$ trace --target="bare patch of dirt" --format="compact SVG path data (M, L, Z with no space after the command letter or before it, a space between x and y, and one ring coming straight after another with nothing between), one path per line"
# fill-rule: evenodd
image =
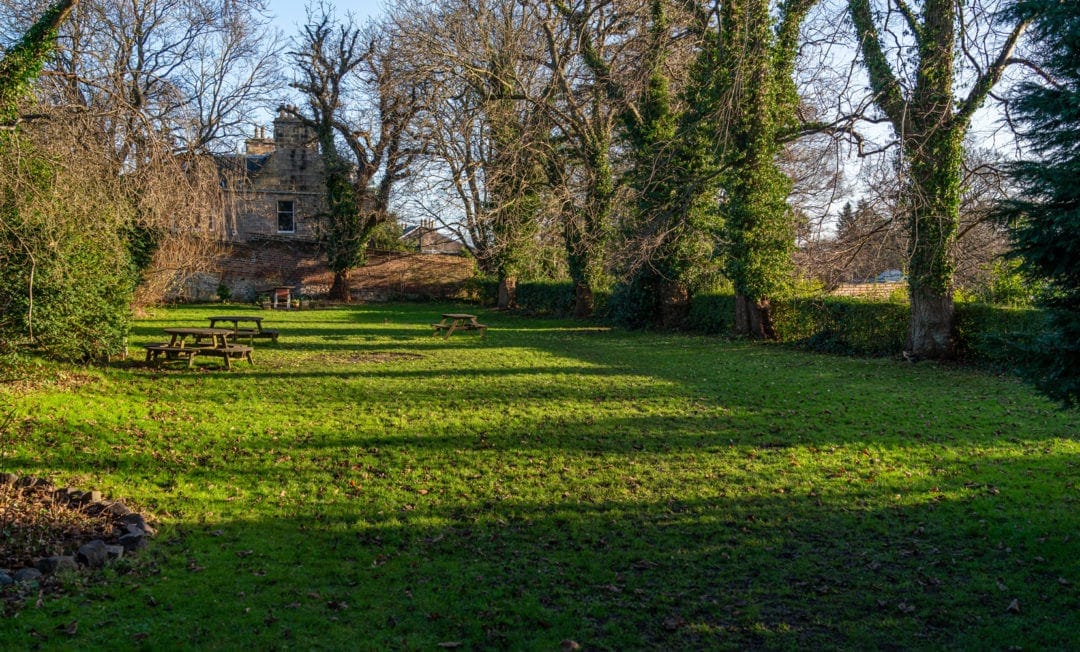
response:
M475 266L472 260L458 256L417 254L392 254L371 257L366 265L350 271L350 283L354 294L360 299L375 299L403 295L413 295L443 299L457 297L464 283L475 274Z
M110 537L114 528L112 517L103 513L93 517L80 509L63 505L53 500L51 493L45 487L21 488L10 485L0 485L0 568L15 569L32 565L36 559L44 557L71 554L83 544L94 539L105 539Z

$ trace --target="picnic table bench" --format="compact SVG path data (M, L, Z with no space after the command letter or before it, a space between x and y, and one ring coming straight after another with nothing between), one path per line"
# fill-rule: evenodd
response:
M487 326L478 322L475 315L459 313L444 313L440 322L431 324L434 329L433 335L443 334L444 339L448 339L451 334L458 330L476 330L480 332L482 338L486 338L486 332Z
M270 339L277 343L280 331L272 329L264 329L262 325L263 317L247 315L226 315L208 317L211 328L216 327L219 322L231 323L234 338L248 337L250 345L256 337ZM255 327L240 327L239 323L252 323Z
M187 359L188 367L192 369L195 356L199 355L221 357L225 368L231 370L231 359L245 358L253 365L252 346L229 343L227 337L234 332L230 329L216 328L165 328L165 332L172 336L170 342L149 344L144 346L146 350L146 363L151 364L160 357L164 356L166 360ZM187 344L185 339L190 336L195 340L193 344ZM210 344L203 344L202 339L210 339Z

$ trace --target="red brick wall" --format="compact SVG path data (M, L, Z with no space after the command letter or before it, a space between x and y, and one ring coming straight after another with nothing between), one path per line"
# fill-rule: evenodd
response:
M185 289L183 298L193 300L210 300L215 298L219 283L228 287L234 300L251 301L275 286L291 286L295 295L320 297L329 291L333 276L314 244L265 239L228 245L228 252L216 262L216 270L192 281ZM368 265L350 272L350 283L356 300L385 300L402 297L413 298L452 298L458 295L464 282L474 275L474 265L471 260L458 256L393 252L374 252L369 255Z

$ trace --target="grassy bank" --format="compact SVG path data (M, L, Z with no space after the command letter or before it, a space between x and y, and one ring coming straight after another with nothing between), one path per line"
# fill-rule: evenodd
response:
M693 336L614 332L573 322L484 315L490 334L431 338L428 324L451 306L373 306L338 310L265 314L267 327L282 330L280 344L256 343L255 364L219 372L216 359L155 371L133 362L102 370L62 369L46 384L6 388L4 399L18 410L18 434L4 449L3 470L40 475L126 499L158 518L160 533L142 556L102 575L74 580L67 595L27 601L0 624L1 640L16 647L436 649L439 642L464 648L555 649L567 638L589 649L793 647L1066 647L1080 624L1079 415L1061 412L1014 379L930 365L830 357ZM201 325L222 307L162 310L137 324L130 347L160 340L163 326Z

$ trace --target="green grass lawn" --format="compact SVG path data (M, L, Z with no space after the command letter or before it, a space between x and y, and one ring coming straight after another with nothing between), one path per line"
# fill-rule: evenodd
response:
M164 310L136 323L130 342L134 360L105 369L60 369L36 389L0 389L19 414L18 434L5 448L1 470L40 475L125 500L158 519L159 534L138 558L97 576L73 579L66 594L28 601L17 615L0 621L0 647L279 649L558 649L567 638L587 649L893 648L1048 649L1072 647L1080 630L1080 414L1060 411L1015 379L925 364L829 357L702 337L613 331L580 323L482 314L491 328L485 341L472 332L434 339L429 324L454 306L390 305L337 310L265 313L266 327L281 329L280 344L256 341L255 367L240 361L227 373L218 359L196 360L196 368L144 369L139 345L160 340L163 326L205 325L207 315L251 308L194 307Z

